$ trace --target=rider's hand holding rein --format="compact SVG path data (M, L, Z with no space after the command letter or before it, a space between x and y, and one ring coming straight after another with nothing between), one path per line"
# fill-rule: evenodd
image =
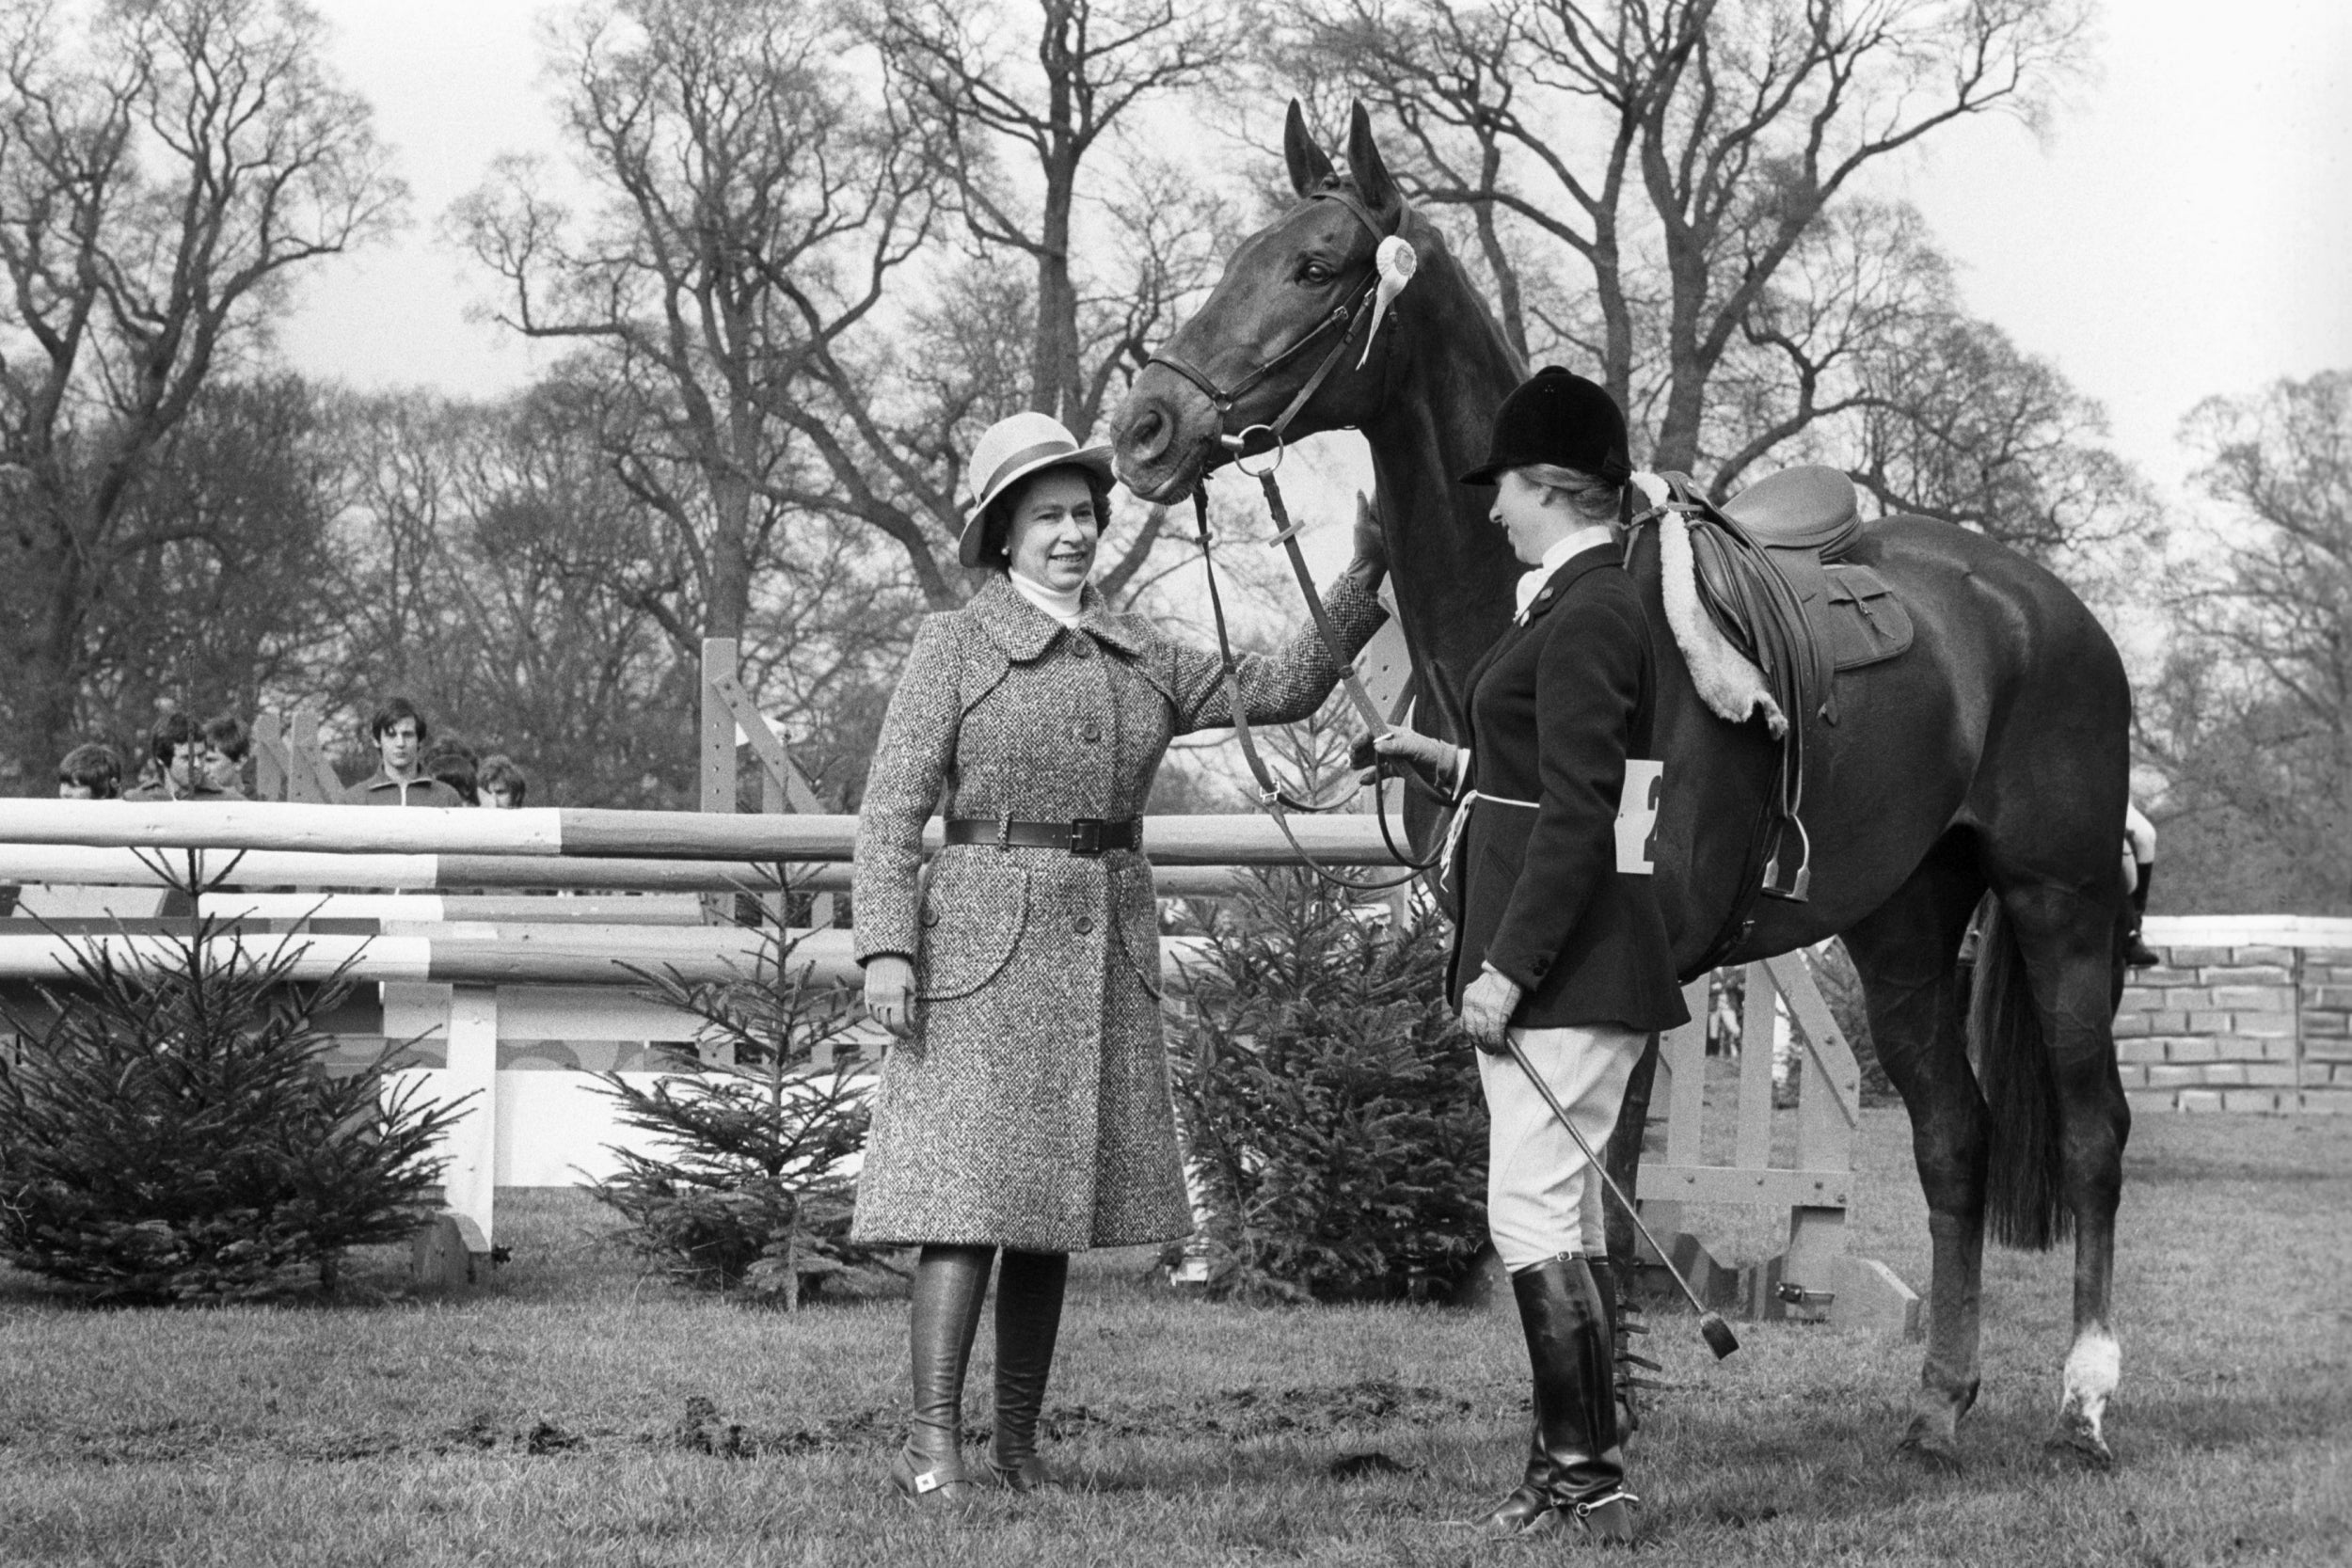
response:
M1403 726L1394 726L1383 734L1357 742L1350 759L1359 769L1359 784L1373 784L1381 774L1408 771L1448 798L1454 794L1464 772L1465 749Z

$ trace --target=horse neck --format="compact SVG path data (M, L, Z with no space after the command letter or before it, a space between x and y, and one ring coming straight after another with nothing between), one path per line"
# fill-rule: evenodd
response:
M1420 713L1422 729L1465 735L1463 702L1470 670L1508 624L1515 582L1521 569L1502 531L1487 520L1491 492L1459 485L1454 478L1483 462L1496 409L1523 376L1523 366L1452 256L1439 249L1423 263L1390 348L1394 372L1379 415L1362 427L1370 444L1399 615L1417 668L1433 688L1438 713Z

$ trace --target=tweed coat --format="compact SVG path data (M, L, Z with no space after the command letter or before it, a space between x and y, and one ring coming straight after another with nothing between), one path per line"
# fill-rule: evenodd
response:
M1171 736L1232 722L1219 657L1168 638L1145 617L1111 613L1091 587L1071 628L1030 603L1000 574L961 609L924 619L887 711L859 815L853 880L856 955L910 957L916 984L913 1035L886 1056L859 1188L853 1235L868 1242L993 1244L1057 1252L1173 1240L1193 1230L1167 1079L1156 910L1149 860L1135 850L1082 858L1058 849L949 845L924 873L920 837L929 816L1053 821L1138 816ZM1311 628L1276 652L1239 660L1242 692L1251 722L1290 722L1311 716L1336 685L1339 673ZM1349 575L1325 599L1343 652L1352 657L1386 618L1379 602Z
M1656 676L1646 615L1613 544L1581 551L1563 563L1469 676L1472 784L1486 800L1474 804L1448 879L1460 898L1449 987L1455 1003L1486 964L1518 983L1525 993L1510 1022L1528 1029L1612 1024L1641 1031L1674 1027L1688 1019L1650 869L1661 773L1629 766L1652 756Z

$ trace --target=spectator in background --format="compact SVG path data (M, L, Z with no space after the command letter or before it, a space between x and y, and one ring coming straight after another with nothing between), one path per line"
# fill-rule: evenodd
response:
M382 806L463 807L465 800L452 787L423 771L419 761L430 729L413 702L398 695L382 704L370 720L370 735L378 752L380 766L374 774L344 790L344 803Z
M484 760L478 774L478 785L482 805L494 809L520 809L524 806L529 782L520 768L509 756L500 753Z
M225 713L206 721L201 730L202 745L199 760L201 781L227 799L248 800L244 784L245 763L250 750L250 735L245 722L235 715Z
M121 763L110 748L97 743L86 743L72 749L57 766L57 798L69 800L118 800L121 794Z
M207 782L202 766L203 734L197 722L183 712L172 712L158 722L149 736L151 775L121 796L124 800L138 802L235 800L243 797L224 793Z
M423 770L453 790L469 808L480 804L477 778L477 756L469 748L455 742L444 741L427 756Z

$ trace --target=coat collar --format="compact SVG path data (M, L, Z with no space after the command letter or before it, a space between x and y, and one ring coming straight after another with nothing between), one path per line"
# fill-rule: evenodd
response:
M1619 565L1621 561L1620 546L1614 543L1605 541L1573 555L1556 570L1530 603L1525 615L1530 625L1557 604L1568 587L1582 576L1592 571Z
M998 571L968 601L966 610L1011 662L1030 662L1042 656L1065 628L1062 624L1025 596ZM1149 626L1137 617L1112 612L1098 590L1089 584L1084 589L1076 629L1131 657L1139 653L1150 639Z

